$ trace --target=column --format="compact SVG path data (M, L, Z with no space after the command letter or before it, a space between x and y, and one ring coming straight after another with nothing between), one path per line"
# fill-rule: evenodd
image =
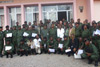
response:
M5 29L6 25L9 25L8 20L8 11L7 6L4 6L4 24L3 28L5 31L6 27Z
M21 6L21 25L23 25L25 20L25 9L23 3Z
M76 0L73 0L73 7L74 19L75 23L77 20L77 13L76 10L77 12L76 7Z
M42 7L40 3L38 4L39 12L39 21L42 20Z

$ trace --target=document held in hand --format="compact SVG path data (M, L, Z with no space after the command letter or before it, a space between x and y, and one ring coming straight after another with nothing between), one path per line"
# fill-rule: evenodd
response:
M49 49L50 52L54 53L55 51L55 49Z
M7 32L6 37L12 37L12 33L8 33Z
M59 48L63 48L63 44L59 44L58 46Z
M100 30L96 29L97 30L93 32L93 36L96 35L100 35Z
M71 51L71 50L72 49L68 49L64 51L67 53Z
M28 36L30 35L26 32L24 32L23 36Z
M79 49L77 54L81 55L83 52L84 51L80 49L80 51Z
M81 57L81 55L80 54L76 54L75 52L74 57L76 59L80 59Z
M36 37L38 35L36 33L32 33L32 37Z
M13 48L10 46L6 46L5 49L5 51L10 50Z

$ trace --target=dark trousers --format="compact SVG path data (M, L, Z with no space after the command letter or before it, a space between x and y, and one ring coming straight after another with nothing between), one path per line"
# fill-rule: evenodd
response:
M26 50L22 50L24 51L19 51L18 52L17 51L18 55L23 56L24 55L28 56L28 51Z
M59 54L63 54L65 52L59 48L57 50L58 55Z
M41 48L41 53L47 53L48 52L47 48L43 48L42 50Z
M6 52L8 53L5 54L8 59L9 56L9 54L12 59L13 57L13 53L12 52L10 53Z
M31 54L36 54L36 50L35 49L31 49Z

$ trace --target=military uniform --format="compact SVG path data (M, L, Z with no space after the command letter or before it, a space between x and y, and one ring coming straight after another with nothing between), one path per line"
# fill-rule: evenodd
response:
M49 31L49 37L53 36L51 37L56 38L57 38L57 29L55 28L50 28Z
M18 55L23 56L25 54L27 57L28 55L28 48L27 44L24 43L19 45L17 50L18 54Z
M84 49L82 56L81 54L82 58L86 59L84 58L86 58L96 61L98 61L99 56L97 48L92 44L88 45L90 46L85 46ZM91 55L92 56L87 56L87 53L90 53Z
M17 44L18 42L17 47L19 45L21 40L23 39L23 31L22 30L18 30L17 35Z
M90 33L89 29L85 29L87 30L83 30L82 32L82 36L83 40L85 38L90 38Z
M41 35L42 37L46 37L48 40L49 34L49 33L48 29L42 29L41 31Z
M57 50L57 45L56 42L57 44L56 40L51 40L53 41L49 40L48 41L48 51L50 47L50 49L53 49Z
M11 43L12 41L12 37L7 37L8 32L9 33L13 33L12 32L11 30L5 30L4 33L6 43L8 39Z
M5 52L4 52L7 58L8 58L9 53L10 54L12 59L13 55L14 48L13 44L10 43L9 46L7 43L5 46ZM11 49L10 50L6 50L6 47L11 47ZM8 51L9 51L9 52L8 53Z
M42 54L43 52L46 53L48 52L48 42L43 40L40 42L42 49L41 47Z
M3 41L4 35L3 31L0 31L0 55L2 55L3 48L4 44L4 39Z

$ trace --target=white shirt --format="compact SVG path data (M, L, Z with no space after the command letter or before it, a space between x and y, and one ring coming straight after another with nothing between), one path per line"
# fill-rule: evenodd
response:
M64 35L64 28L59 29L58 27L57 32L57 37L59 37L63 39Z

